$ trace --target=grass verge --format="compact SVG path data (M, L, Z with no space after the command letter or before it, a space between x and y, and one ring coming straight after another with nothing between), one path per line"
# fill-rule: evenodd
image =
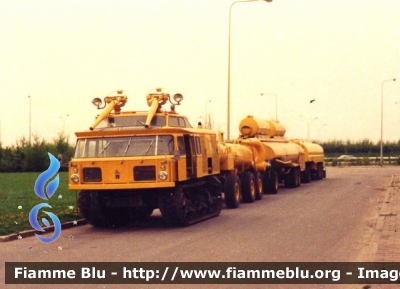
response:
M53 196L47 201L36 196L34 189L35 181L42 172L32 173L0 173L0 236L32 229L29 220L29 211L36 205L42 203L47 203L53 208L42 208L37 219L43 228L46 226L41 222L42 218L46 218L52 226L53 225L51 219L43 211L51 212L57 216L61 223L68 221L72 221L83 217L77 210L76 203L76 192L68 190L68 176L67 172L58 172L60 181L58 188Z

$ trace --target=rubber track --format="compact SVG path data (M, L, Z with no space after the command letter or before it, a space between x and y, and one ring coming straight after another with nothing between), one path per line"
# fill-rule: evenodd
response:
M183 226L188 226L201 221L214 217L218 216L221 212L222 208L222 199L220 189L218 190L217 197L217 202L215 211L209 213L205 215L198 216L192 219L187 219L187 212L184 212L185 209L183 204L185 204L188 202L195 201L195 199L187 199L186 194L183 192L186 190L197 190L203 186L207 186L204 182L187 185L182 185L175 188L175 189L168 192L165 192L160 195L159 204L163 217L168 225ZM208 210L211 210L210 205L208 202Z

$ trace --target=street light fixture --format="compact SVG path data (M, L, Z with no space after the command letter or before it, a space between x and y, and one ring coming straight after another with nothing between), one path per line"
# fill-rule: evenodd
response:
M381 89L381 128L380 145L380 166L383 167L383 87L385 82L394 81L396 81L396 78L392 78L394 79L383 80L382 82Z
M272 3L272 0L239 0L241 1L236 1L231 4L229 10L229 20L228 41L228 78L227 99L227 139L230 140L230 59L231 33L231 13L233 5L237 3L244 2L249 2L264 1L268 3Z
M266 95L274 95L275 97L275 119L277 123L278 121L278 114L277 116L278 111L278 107L277 94L273 93L261 93L261 96Z

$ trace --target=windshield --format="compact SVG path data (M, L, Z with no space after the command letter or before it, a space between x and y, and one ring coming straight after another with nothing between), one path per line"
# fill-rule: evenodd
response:
M107 118L101 121L97 127L97 128L114 127L143 127L146 121L147 117L148 116L119 116L117 117L113 117ZM151 121L150 126L155 127L161 127L166 125L166 120L165 116L154 116Z
M155 136L148 135L144 136L121 137L105 138L98 138L78 139L75 152L75 158L85 158L96 157L100 158L107 157L119 157L142 156L168 155L172 155L174 147L173 141L173 137L170 135Z

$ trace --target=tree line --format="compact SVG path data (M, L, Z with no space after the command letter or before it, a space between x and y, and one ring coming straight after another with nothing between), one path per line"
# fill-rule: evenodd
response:
M48 153L50 153L60 160L61 166L60 170L67 170L68 164L74 152L74 147L69 144L68 137L63 133L59 133L57 137L51 142L45 140L36 135L33 135L33 141L30 142L24 137L18 140L15 145L4 147L0 142L0 172L42 172L48 169L50 162Z
M17 141L15 145L4 147L0 144L0 172L42 172L49 168L49 161L48 152L52 154L56 157L61 157L61 166L60 170L67 170L67 166L74 153L74 147L70 144L67 136L63 133L59 133L57 137L52 140L52 142L46 141L34 135L31 143L24 137ZM337 157L344 154L367 157L374 157L380 155L380 142L373 142L368 139L358 140L360 141L340 140L335 139L322 142L314 141L324 147L325 157ZM400 140L396 141L388 141L383 143L383 152L384 156L399 157L400 153Z
M381 141L376 142L366 139L356 141L346 140L346 141L334 139L335 140L324 141L326 142L315 141L319 144L324 148L325 155L331 157L337 157L341 155L347 154L357 156L375 157L380 155L380 151ZM383 152L384 156L389 157L400 156L400 140L396 141L389 141L383 142Z

